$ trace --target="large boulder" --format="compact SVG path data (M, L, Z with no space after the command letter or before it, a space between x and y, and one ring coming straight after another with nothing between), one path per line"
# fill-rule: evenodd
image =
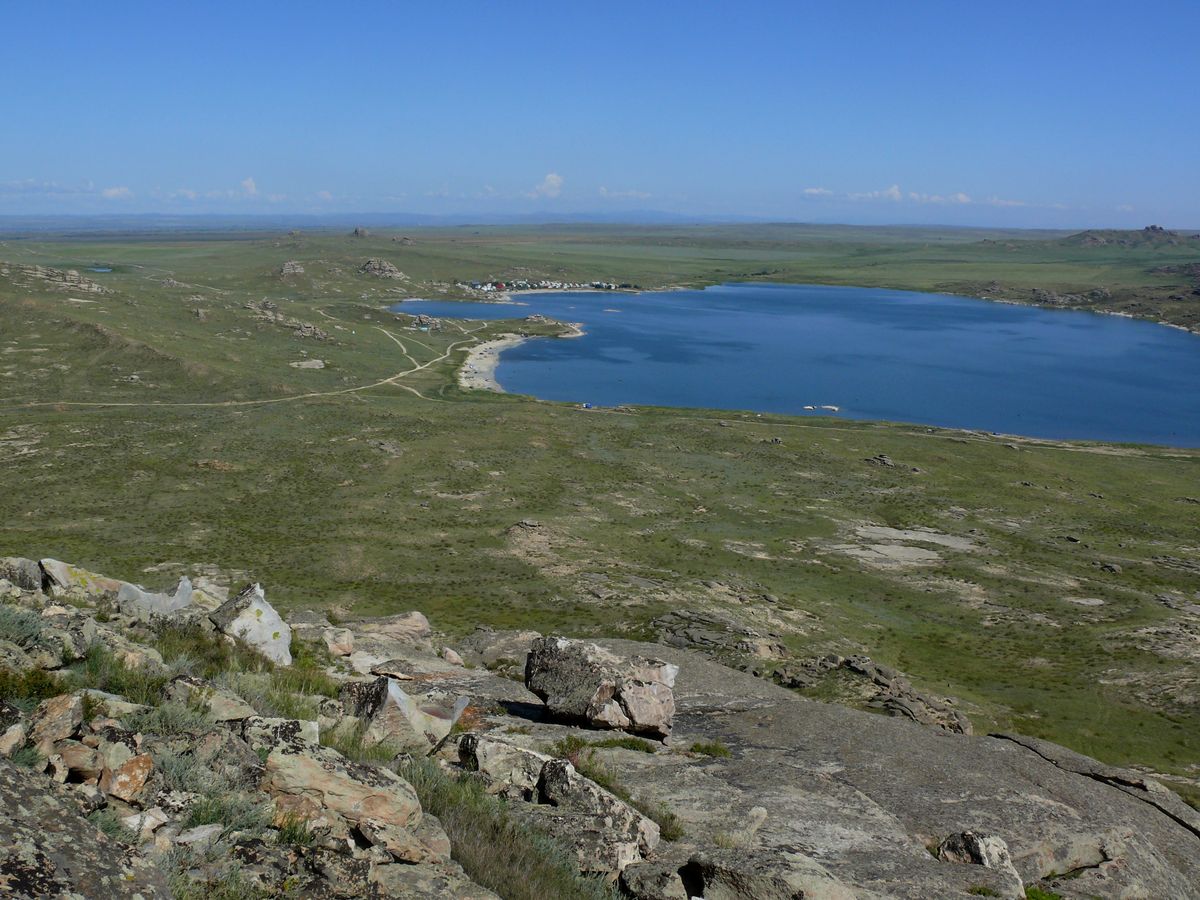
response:
M583 721L594 727L618 729L663 738L669 736L675 709L672 687L679 667L659 660L640 656L622 657L595 644L558 637L545 637L533 641L526 663L525 685L546 703L549 710L556 715Z
M292 661L290 650L292 632L290 627L266 600L262 586L256 583L246 587L235 597L227 601L211 613L209 617L219 630L249 645L277 664L290 665Z
M275 799L277 813L300 817L312 828L326 832L335 840L352 843L356 838L383 849L396 860L411 863L445 861L449 859L449 843L441 829L432 821L423 824L421 807L414 790L404 779L389 770L356 764L330 748L314 745L298 736L294 740L277 743L267 758L260 787Z
M75 589L87 596L101 596L107 593L117 593L126 582L106 577L55 559L45 558L40 561L40 567L45 577L45 582L51 594L57 596Z

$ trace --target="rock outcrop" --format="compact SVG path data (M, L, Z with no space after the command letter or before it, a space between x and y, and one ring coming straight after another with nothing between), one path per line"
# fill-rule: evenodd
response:
M382 278L393 279L403 279L407 277L391 263L381 258L370 258L360 266L359 271L360 273Z
M660 660L640 656L621 658L595 644L553 637L535 639L529 652L525 672L525 685L541 698L555 715L583 721L594 727L616 729L663 738L669 736L675 708L672 688L678 668Z
M239 666L212 667L263 633L233 626L264 598L252 588L215 609L207 601L145 613L136 599L116 602L126 583L62 563L0 560L0 666L8 695L0 700L0 792L0 883L19 896L169 897L168 880L187 880L197 894L229 892L325 897L493 898L454 862L508 851L488 841L534 833L579 870L606 878L635 900L834 898L1022 897L1032 885L1070 900L1092 897L1200 898L1200 813L1146 774L1109 766L1048 742L1014 735L977 736L816 701L687 649L617 640L573 641L524 633L481 632L453 647L470 665L455 665L441 636L417 613L333 623L320 612L291 615L293 668L238 651ZM899 677L862 659L828 669L876 687ZM488 670L524 649L529 687ZM671 741L652 742L612 730L618 727Z

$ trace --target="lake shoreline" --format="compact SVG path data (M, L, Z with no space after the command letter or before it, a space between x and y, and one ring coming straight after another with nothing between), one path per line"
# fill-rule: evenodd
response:
M482 342L470 348L465 358L457 371L457 380L460 387L466 390L478 390L499 393L507 393L497 380L496 373L502 352L518 346L531 339L544 337L570 339L582 337L585 333L581 323L562 323L570 330L556 335L532 335L502 334L491 340Z

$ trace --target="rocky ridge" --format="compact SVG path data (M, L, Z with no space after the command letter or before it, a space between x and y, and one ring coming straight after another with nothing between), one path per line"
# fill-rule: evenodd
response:
M688 648L614 640L586 642L528 633L480 631L450 648L420 612L342 622L309 610L280 617L258 584L230 596L209 579L181 577L173 591L152 591L54 560L0 559L0 795L0 875L18 896L86 895L104 884L105 896L164 897L238 883L248 896L397 897L530 896L519 872L497 880L476 852L498 833L543 835L593 878L556 895L603 896L604 890L643 900L739 898L1022 897L1030 885L1064 897L1200 897L1200 815L1150 777L1105 765L1044 741L1010 735L974 737L917 716L889 717L805 700L783 686L725 667ZM852 673L879 688L896 687L899 675L862 657L816 667ZM467 789L465 814L445 799Z

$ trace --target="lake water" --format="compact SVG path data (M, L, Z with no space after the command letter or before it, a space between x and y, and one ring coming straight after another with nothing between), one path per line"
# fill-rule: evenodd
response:
M848 418L901 421L1035 436L1200 446L1200 336L1147 322L1082 312L1023 307L961 297L879 289L797 285L735 284L678 292L517 294L518 305L412 301L394 307L407 313L476 319L519 318L533 313L584 324L587 335L576 339L536 339L503 353L496 377L505 390L560 401L718 408L807 415L805 405L835 405Z

